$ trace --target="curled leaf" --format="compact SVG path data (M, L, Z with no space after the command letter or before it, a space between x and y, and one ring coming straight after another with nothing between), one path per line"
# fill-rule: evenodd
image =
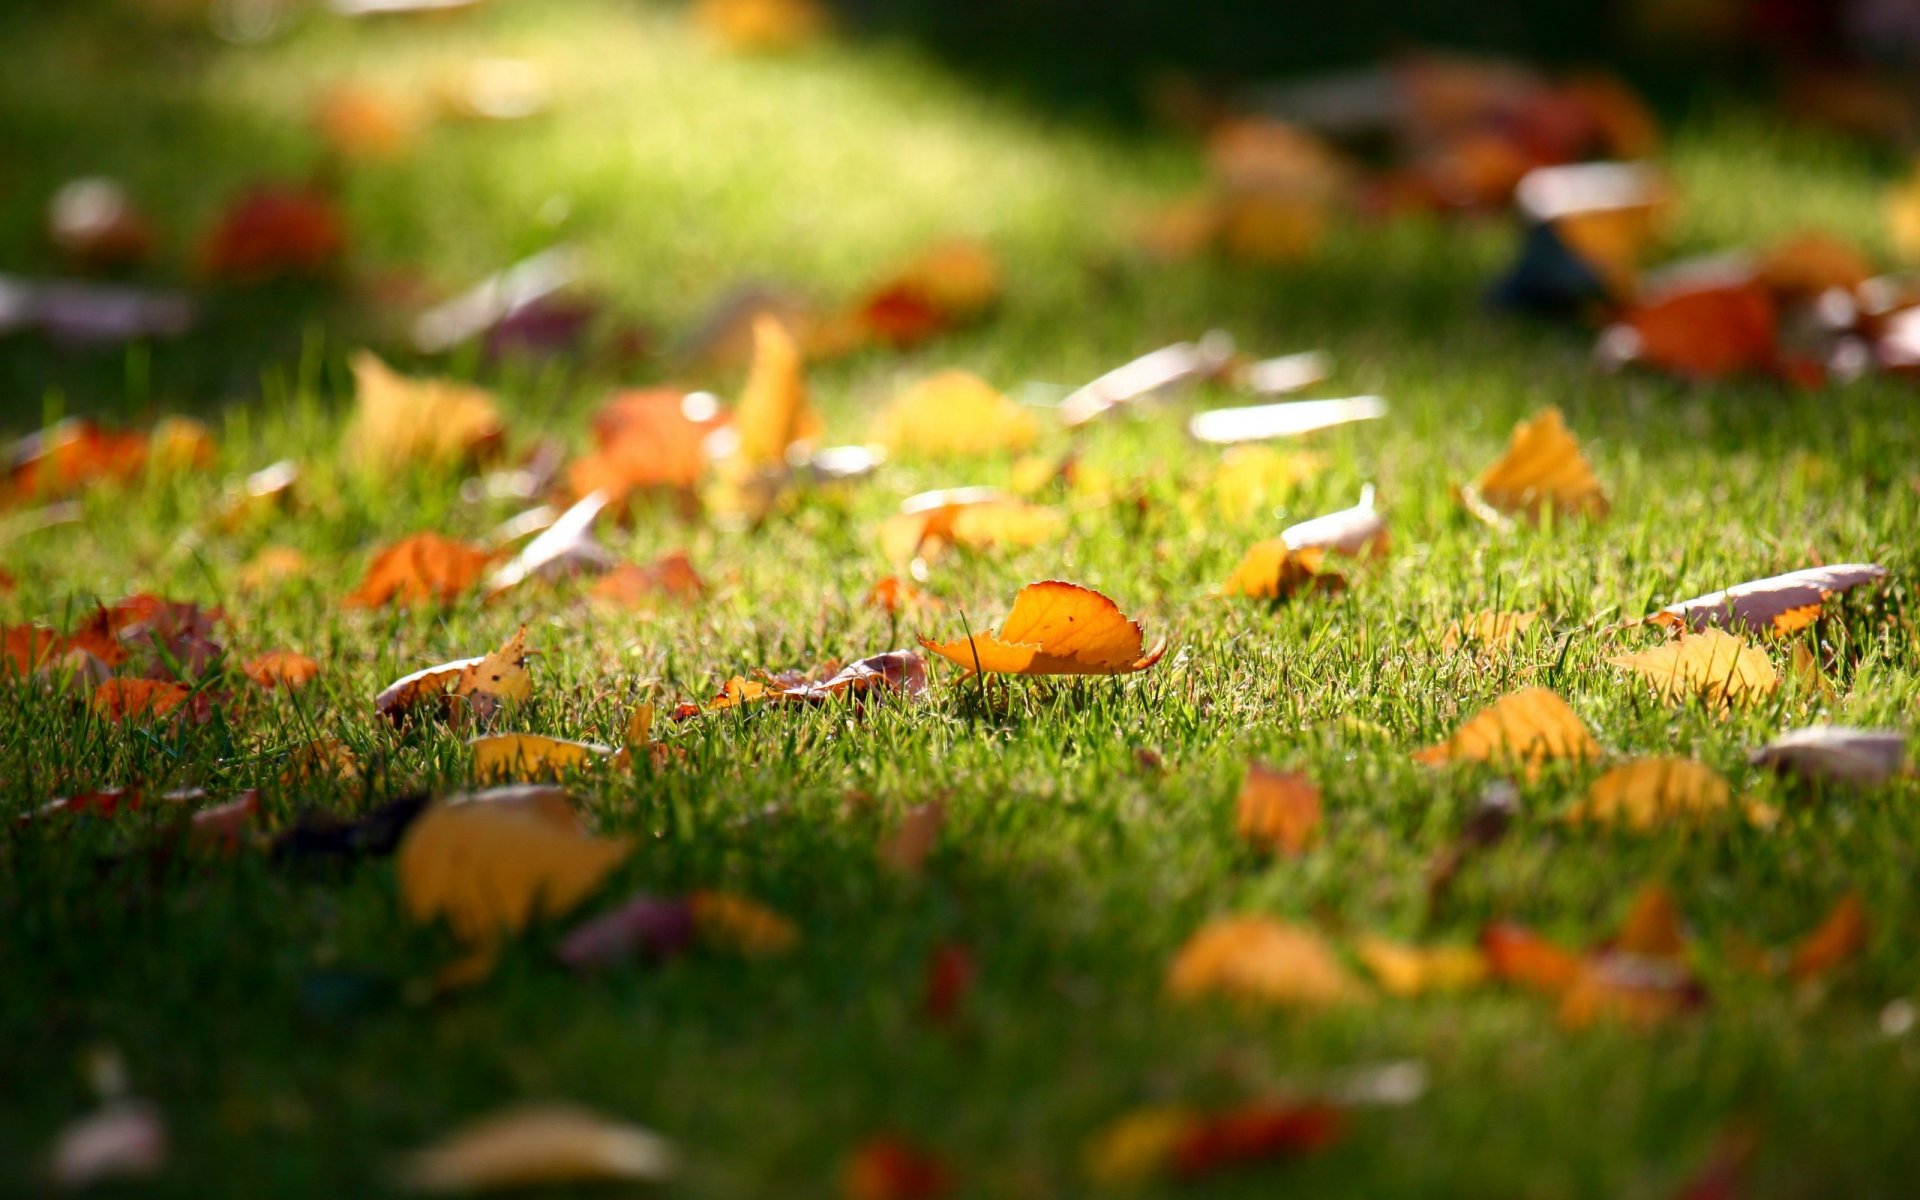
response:
M1387 552L1390 540L1385 522L1375 509L1373 488L1369 485L1363 489L1361 500L1356 506L1296 524L1284 530L1281 536L1287 546L1296 551L1312 549L1352 556L1381 556Z
M1906 737L1900 731L1864 729L1835 725L1817 725L1784 733L1750 755L1751 763L1804 778L1870 785L1882 783L1900 771L1906 757Z
M660 1182L677 1172L678 1157L672 1145L657 1133L568 1105L546 1104L520 1107L480 1120L425 1148L412 1152L400 1163L397 1174L400 1185L418 1191L457 1192L509 1188L551 1187L598 1181Z
M1036 675L1089 674L1120 674L1146 670L1157 663L1167 647L1164 639L1143 653L1144 636L1140 624L1127 618L1112 600L1089 588L1061 581L1046 581L1022 587L999 630L941 643L922 637L922 646L971 672Z
M1648 618L1649 622L1702 631L1713 625L1758 634L1789 634L1814 622L1827 600L1858 585L1885 578L1886 569L1876 564L1861 563L1809 568L1742 584L1667 606Z

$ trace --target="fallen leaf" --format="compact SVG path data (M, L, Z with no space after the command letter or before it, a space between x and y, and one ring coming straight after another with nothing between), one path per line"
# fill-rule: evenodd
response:
M1864 785L1876 785L1887 781L1901 770L1906 756L1906 736L1897 730L1877 730L1835 725L1817 725L1782 734L1749 756L1753 765L1769 767L1782 774L1794 774L1809 780L1825 780Z
M119 722L153 719L169 715L188 703L192 692L187 685L174 681L116 678L107 680L94 688L90 702L93 711L108 720Z
M604 493L594 492L576 502L533 539L511 560L498 569L487 579L484 590L487 599L493 599L529 579L554 577L560 574L604 570L612 563L612 555L593 537L592 526L609 501Z
M1631 900L1628 911L1609 949L1651 959L1680 962L1686 958L1686 940L1676 900L1668 888L1658 883L1643 885Z
M556 956L571 969L581 971L610 967L639 959L660 962L677 956L691 948L697 933L692 908L686 900L656 897L642 893L574 928L556 948Z
M316 131L332 152L348 160L381 161L399 158L414 148L422 128L421 114L395 95L365 85L339 84L322 91L313 106L312 119Z
M1441 650L1451 650L1467 644L1489 650L1504 649L1539 621L1539 612L1506 612L1484 611L1450 622L1442 636Z
M443 379L417 379L399 375L369 351L356 352L351 363L356 385L356 410L345 436L346 453L354 465L373 474L389 472L418 463L434 466L458 465L478 460L501 446L505 429L493 397L484 389Z
M523 929L533 918L561 916L590 895L631 852L628 842L591 837L583 828L566 793L556 788L500 788L433 804L411 824L398 849L397 868L401 894L409 915L418 923L444 919L458 939L489 960L500 940Z
M352 777L359 769L359 758L346 743L335 737L322 737L299 744L285 758L285 767L280 778L282 783L291 785L313 780Z
M820 39L832 28L831 12L815 0L696 0L690 14L696 26L730 50L757 53L789 51Z
M872 287L841 323L851 327L857 340L869 340L895 346L910 346L980 317L998 301L1003 287L1000 263L988 249L970 241L949 241L930 248Z
M1295 552L1313 549L1352 556L1383 556L1388 550L1390 539L1386 524L1374 508L1372 486L1363 487L1361 500L1356 506L1293 525L1282 532L1282 541Z
M247 284L287 277L320 275L344 256L347 243L345 223L333 200L319 191L297 186L260 185L241 195L224 211L201 249L202 270L215 279Z
M266 546L255 554L236 574L236 583L240 589L250 592L265 591L277 584L308 574L312 566L304 552L289 546Z
M872 437L893 452L926 457L960 457L1019 451L1031 445L1040 432L1036 417L980 378L965 371L947 370L921 380L897 397L875 420Z
M158 1107L141 1099L117 1099L61 1128L49 1155L48 1172L55 1185L65 1189L81 1189L104 1181L146 1179L158 1174L166 1165L170 1141Z
M678 1155L670 1142L652 1131L568 1105L546 1104L514 1108L481 1120L402 1159L395 1172L399 1185L418 1191L457 1192L511 1188L550 1187L589 1182L662 1182L678 1171Z
M903 611L931 610L941 606L939 599L899 576L889 575L877 581L865 596L863 602L866 606L896 615Z
M1786 635L1815 622L1827 600L1858 585L1886 578L1887 570L1879 565L1862 563L1809 568L1746 583L1670 605L1646 619L1651 623L1687 627L1699 632L1713 625L1760 634Z
M1355 953L1384 990L1395 996L1409 997L1434 992L1454 992L1472 988L1483 981L1489 973L1485 955L1476 947L1457 945L1416 946L1397 942L1368 934L1355 943Z
M1316 1006L1363 1001L1367 994L1318 934L1309 929L1261 916L1218 918L1199 929L1184 944L1169 967L1165 986L1172 997L1185 1000L1215 995L1285 1006Z
M1285 500L1305 481L1325 470L1326 461L1323 456L1309 452L1282 452L1266 446L1243 445L1230 447L1223 455L1210 483L1220 510L1231 520L1245 521Z
M1498 512L1537 518L1544 507L1562 513L1600 517L1608 513L1608 499L1582 452L1567 430L1558 408L1549 408L1515 427L1504 455L1482 472L1470 490L1473 497Z
M1125 617L1113 601L1088 587L1060 581L1047 581L1023 586L1000 630L941 643L922 637L922 646L971 672L1035 675L1060 674L1120 674L1146 670L1156 664L1167 648L1164 638L1143 654L1143 633L1140 624Z
M423 702L451 697L463 698L473 707L486 710L479 715L490 716L504 702L524 702L531 697L531 677L526 668L525 630L524 626L498 649L485 655L447 662L418 670L391 683L375 699L376 711L397 723Z
M1276 600L1288 598L1299 592L1339 591L1347 584L1343 574L1322 568L1323 552L1318 546L1295 551L1283 538L1271 538L1252 544L1218 591L1221 596Z
M1338 1141L1344 1130L1344 1117L1332 1105L1313 1103L1296 1105L1260 1103L1206 1116L1189 1126L1175 1144L1171 1162L1172 1174L1183 1179L1201 1178L1222 1169L1267 1160L1298 1157L1323 1150Z
M1276 770L1256 762L1250 764L1238 797L1236 827L1240 839L1265 853L1303 854L1319 834L1322 816L1321 789L1302 773Z
M1214 444L1232 444L1300 436L1352 423L1380 419L1386 415L1387 403L1378 396L1358 396L1347 398L1296 401L1201 411L1189 419L1189 434L1199 441Z
M845 1200L936 1200L950 1194L954 1185L954 1174L944 1163L912 1143L896 1137L886 1136L867 1140L850 1155L842 1171L841 1193Z
M1857 892L1842 897L1820 925L1793 947L1787 972L1795 981L1804 982L1826 976L1861 953L1869 943L1870 925L1862 899Z
M1692 821L1727 810L1731 800L1731 787L1715 770L1693 760L1667 757L1639 758L1611 769L1595 781L1585 799L1570 810L1566 817L1573 822L1620 825L1642 832L1672 823Z
M823 681L785 686L772 693L773 697L784 701L821 702L833 696L861 696L874 691L913 698L924 694L927 684L926 662L920 655L908 650L894 650L854 662Z
M1081 425L1115 408L1127 405L1174 385L1216 373L1231 362L1233 350L1230 337L1211 334L1196 343L1181 342L1148 353L1101 376L1063 399L1060 405L1061 419L1070 427Z
M1856 246L1825 232L1804 231L1769 246L1755 265L1757 279L1782 305L1807 303L1832 290L1853 293L1877 273L1869 261Z
M570 771L577 771L612 759L616 752L610 747L529 733L501 733L474 738L467 743L473 754L472 771L477 778L490 782L525 782L556 778Z
M1449 740L1416 754L1414 760L1431 765L1464 761L1484 762L1500 768L1521 766L1536 770L1549 760L1561 759L1584 761L1599 758L1602 750L1580 719L1557 694L1548 689L1535 687L1511 693L1463 723Z
M1723 708L1731 704L1751 702L1774 693L1781 682L1765 653L1733 635L1711 628L1697 634L1686 635L1648 652L1610 657L1608 662L1628 669L1644 677L1665 702L1677 704L1689 697L1697 697L1710 706Z
M661 388L618 392L603 405L592 420L596 450L574 461L567 469L567 487L576 498L603 491L614 505L625 506L633 492L651 489L691 489L699 484L708 467L707 439L726 424L716 399L707 393L684 393L676 389Z
M1772 372L1780 366L1777 307L1768 289L1751 273L1681 281L1670 287L1654 289L1626 311L1621 322L1603 333L1600 354L1608 363L1638 363L1690 379L1713 380L1747 372Z
M785 467L790 446L819 437L824 427L809 402L800 351L786 327L773 318L761 317L753 322L754 350L749 374L734 415L735 459L744 468L762 470Z
M43 500L69 495L101 481L124 481L134 479L147 467L148 437L140 432L110 430L89 421L71 417L14 442L6 455L7 477L12 499Z
M1492 977L1534 991L1556 996L1563 995L1577 985L1586 968L1580 955L1550 942L1525 927L1509 923L1494 923L1482 931L1480 945Z
M485 549L429 532L412 535L377 551L360 585L344 599L347 607L370 608L427 605L448 605L477 583L492 557Z
M746 955L757 957L784 954L795 948L800 941L800 931L790 920L756 901L727 892L703 890L692 893L689 898L693 920L702 937Z
M645 608L655 597L689 603L706 595L706 586L685 551L673 551L648 564L623 563L615 566L593 585L589 593L594 600L631 608Z
M251 681L262 688L271 689L278 687L291 691L299 689L318 675L319 667L317 661L305 655L286 650L275 650L255 657L244 664L243 671Z
M933 557L951 545L977 550L998 546L1019 548L1042 544L1060 535L1066 520L1054 509L1029 503L990 488L958 488L918 494L903 501L900 512L883 523L880 538L883 551L891 561L902 563L920 556Z
M903 875L917 876L923 873L926 860L936 845L945 819L945 802L936 799L907 809L898 826L882 836L877 848L877 857L883 865Z

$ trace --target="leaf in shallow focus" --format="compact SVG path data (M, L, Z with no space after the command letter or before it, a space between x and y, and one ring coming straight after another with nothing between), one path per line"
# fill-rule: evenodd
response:
M1789 975L1798 982L1823 977L1859 955L1867 946L1871 928L1862 899L1857 892L1843 896L1820 925L1793 947L1788 967Z
M1724 708L1734 703L1748 703L1774 694L1781 681L1765 653L1735 636L1710 628L1698 634L1686 635L1655 649L1637 654L1610 657L1608 662L1631 670L1648 681L1662 700L1674 705L1695 696L1712 707Z
M1595 781L1585 799L1570 810L1567 818L1573 822L1618 825L1644 832L1667 824L1697 820L1723 811L1730 806L1731 789L1726 780L1708 766L1692 760L1668 757L1634 759L1610 770Z
M477 583L492 557L485 549L428 532L412 535L378 551L359 586L345 598L345 605L354 608L407 607L419 605L448 605Z
M790 920L762 904L745 897L723 891L701 890L691 894L688 899L696 926L702 937L748 956L769 956L787 953L799 945L800 931Z
M1408 997L1434 992L1451 992L1469 989L1484 981L1489 973L1485 956L1477 947L1462 945L1410 945L1371 935L1361 936L1354 946L1356 955L1385 991L1396 996Z
M1303 482L1325 471L1326 460L1323 455L1306 451L1284 452L1267 446L1241 445L1231 447L1224 453L1212 480L1212 487L1220 509L1230 520L1243 521L1286 500Z
M870 1138L854 1150L841 1171L841 1194L844 1200L939 1200L953 1192L954 1173L940 1160L918 1146L894 1136Z
M1867 785L1883 783L1901 770L1906 756L1906 737L1901 731L1866 729L1835 725L1818 725L1784 733L1750 755L1750 763L1814 780L1830 780Z
M1275 600L1285 599L1302 592L1334 592L1343 589L1347 581L1341 573L1322 568L1323 552L1318 547L1295 551L1281 538L1271 538L1253 544L1218 590L1220 596Z
M572 462L566 470L567 489L577 498L604 492L615 506L624 505L632 492L650 489L691 489L700 482L707 469L706 439L725 423L714 398L703 393L686 394L674 388L620 391L606 401L592 419L596 448Z
M1242 841L1265 852L1298 855L1304 852L1318 836L1322 816L1321 791L1304 773L1275 770L1259 763L1251 763L1237 800L1236 829Z
M273 650L255 657L244 664L243 670L248 679L262 688L271 689L278 687L296 691L319 674L319 664L311 657L288 650Z
M1366 1000L1367 994L1317 933L1304 927L1261 916L1221 917L1198 929L1179 950L1169 968L1165 985L1170 996L1184 1000L1216 995L1282 1006L1318 1006Z
M1713 625L1752 633L1785 635L1815 622L1827 600L1858 585L1885 578L1887 571L1877 564L1859 563L1809 568L1746 583L1667 606L1646 619L1650 622L1702 631Z
M192 693L187 685L176 681L114 678L100 683L93 689L90 705L93 711L106 719L118 722L147 721L174 713L188 703Z
M686 553L675 550L647 564L624 563L615 566L593 585L589 594L594 601L628 608L645 609L660 600L691 602L706 594L707 585L695 569Z
M1556 693L1544 688L1528 688L1509 694L1463 723L1449 740L1414 755L1416 761L1432 765L1463 761L1479 761L1503 768L1522 765L1533 769L1550 760L1567 759L1578 761L1597 759L1602 750L1582 721Z
M421 463L435 467L468 463L497 448L504 437L504 426L491 394L474 386L436 379L414 379L397 374L372 353L363 350L353 357L357 408L346 435L346 450L353 465L372 473L385 473Z
M1610 507L1603 490L1581 450L1567 430L1558 408L1549 408L1515 427L1504 455L1482 472L1470 490L1476 499L1498 512L1536 517L1547 507L1561 513L1601 517Z
M1120 674L1146 670L1158 662L1166 647L1165 639L1143 653L1144 636L1140 624L1127 618L1112 600L1089 588L1061 581L1045 581L1022 588L1000 630L942 643L921 637L922 646L971 672L1036 675L1091 674Z
M1771 295L1758 279L1744 276L1685 281L1640 299L1602 338L1601 355L1613 361L1634 362L1690 379L1711 380L1743 373L1772 371L1779 366L1778 309Z
M1039 434L1039 423L1033 414L972 373L949 369L923 379L906 390L881 412L874 424L872 437L893 452L932 458L973 456L1018 451L1030 446Z
M526 629L523 624L501 647L462 667L450 694L465 701L470 709L481 721L491 720L506 703L524 703L532 697L531 676L526 664L528 655L525 645Z
M930 560L952 545L978 551L994 547L1021 548L1042 544L1059 536L1067 526L1064 517L1054 509L1029 503L991 488L957 488L919 494L904 501L898 514L887 519L880 531L881 548L890 561L901 564L921 555Z
M473 738L468 744L473 753L472 767L475 777L488 782L519 782L556 778L562 774L612 760L616 752L610 747L529 733L503 733Z
M675 1148L657 1133L568 1105L542 1104L512 1109L478 1121L427 1147L408 1154L399 1165L396 1178L402 1186L419 1191L452 1192L557 1186L593 1182L659 1182L671 1178L679 1168Z
M753 322L754 350L748 377L734 414L735 460L741 468L753 470L780 469L786 465L789 446L817 438L824 429L819 417L809 404L800 351L784 324L772 317L762 317Z
M1488 650L1504 649L1534 625L1540 618L1539 612L1510 612L1482 611L1451 622L1441 636L1441 650L1450 650L1463 646L1475 646Z

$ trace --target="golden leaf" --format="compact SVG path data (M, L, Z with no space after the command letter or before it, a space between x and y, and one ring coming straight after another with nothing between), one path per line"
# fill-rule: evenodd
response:
M351 362L356 384L357 411L346 435L347 453L356 465L371 472L386 472L420 462L432 465L453 465L471 460L498 446L505 431L491 394L482 389L445 380L416 380L397 374L370 352L360 351Z
M790 50L818 39L831 29L830 11L815 0L697 0L690 13L696 25L729 49L742 52L766 52Z
M1241 596L1259 599L1284 599L1302 591L1337 591L1345 586L1345 578L1338 572L1322 569L1323 551L1316 547L1296 551L1282 538L1270 538L1257 543L1250 547L1219 590L1221 596Z
M1621 825L1644 832L1671 822L1698 819L1728 808L1732 791L1724 778L1707 766L1691 760L1666 757L1636 759L1610 770L1596 780L1586 798L1568 813L1569 821Z
M446 1192L509 1188L549 1187L596 1181L658 1182L669 1178L677 1171L677 1156L670 1142L646 1129L607 1119L577 1107L550 1104L517 1108L483 1119L428 1147L407 1155L398 1169L399 1183L414 1190Z
M1238 797L1237 806L1237 831L1242 840L1263 851L1296 855L1302 853L1318 836L1322 815L1321 791L1305 774L1275 770L1258 763L1251 763Z
M727 892L702 890L690 894L689 901L697 929L703 937L752 956L776 955L788 952L798 945L800 934L796 926L784 916L753 900Z
M1679 703L1693 695L1712 706L1721 707L1760 699L1778 690L1780 679L1764 652L1735 636L1710 628L1702 633L1684 636L1648 652L1610 657L1608 662L1632 670L1650 682L1658 695L1669 703Z
M1609 507L1605 494L1582 452L1567 430L1558 408L1549 408L1515 427L1504 456L1484 470L1471 489L1476 499L1502 513L1517 513L1536 518L1544 507L1563 513L1603 517Z
M410 536L377 552L359 586L344 599L348 607L369 608L431 604L447 605L474 585L484 571L491 557L484 549L428 532Z
M312 657L286 650L274 650L255 657L243 665L243 673L256 685L269 689L280 687L295 691L317 676L320 666Z
M1475 613L1450 623L1442 635L1441 650L1451 650L1470 643L1486 649L1503 649L1523 634L1539 620L1539 612L1501 612L1489 610Z
M524 625L498 649L462 666L451 694L471 700L485 696L496 702L524 702L531 697L532 687L530 673L526 667L527 651L525 646L526 630Z
M1367 994L1316 932L1303 927L1260 916L1218 918L1195 932L1181 948L1169 968L1165 987L1177 1000L1219 995L1277 1005L1318 1006L1364 1000Z
M611 759L616 752L610 747L529 733L504 733L475 738L468 743L473 752L473 771L476 777L489 781L549 779Z
M1485 957L1477 947L1462 945L1419 946L1406 944L1367 934L1354 943L1355 953L1384 990L1393 995L1407 997L1433 992L1450 992L1468 989L1484 981L1488 973Z
M1432 765L1455 761L1482 761L1504 769L1521 764L1533 770L1551 759L1593 760L1599 757L1602 749L1574 711L1553 691L1536 687L1510 693L1463 724L1448 741L1415 754L1415 760Z
M785 326L775 318L761 316L753 323L754 351L749 374L733 419L737 436L736 463L747 469L778 469L785 466L790 445L818 437L824 427L809 403L799 348Z
M1010 674L1119 674L1145 670L1157 663L1167 647L1164 638L1144 654L1141 624L1128 619L1111 599L1087 587L1060 581L1046 581L1022 587L1000 630L944 643L921 637L923 647L970 671Z
M1035 416L972 373L951 369L928 377L906 390L879 415L874 425L873 438L895 452L932 457L980 455L1021 450L1032 444L1040 429Z
M1038 545L1061 534L1066 520L1052 508L1034 505L991 488L968 487L922 493L903 501L900 512L883 523L880 534L881 548L891 562L904 563L917 556L932 557L951 545L977 550L996 546L1023 547Z

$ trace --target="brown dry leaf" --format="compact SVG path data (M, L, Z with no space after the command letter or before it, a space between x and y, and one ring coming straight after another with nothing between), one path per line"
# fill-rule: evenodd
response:
M632 850L627 841L596 838L585 831L566 793L556 788L501 788L431 805L410 827L398 850L397 870L402 897L411 918L420 923L443 918L462 943L485 954L536 917L561 916L589 895Z
M243 591L258 592L267 590L276 584L308 574L312 566L304 552L289 546L277 545L262 548L236 573L236 582Z
M346 450L355 465L371 473L382 473L421 463L437 467L473 462L498 448L504 437L504 425L490 392L448 380L418 380L397 374L370 352L360 351L352 359L357 405L355 415L346 435Z
M701 889L691 894L688 899L696 926L702 937L750 956L767 956L787 953L799 945L800 931L790 920L758 902L732 893Z
M544 1104L511 1109L469 1125L454 1134L406 1156L397 1167L397 1183L415 1191L450 1192L560 1186L593 1182L662 1182L678 1171L678 1156L671 1143L651 1131L568 1105Z
M1020 451L1031 445L1039 433L1039 422L1030 412L975 375L961 370L947 370L923 379L898 396L875 420L872 437L893 452L928 457L961 457Z
M1353 978L1324 940L1309 928L1259 916L1217 918L1194 933L1182 947L1169 967L1166 984L1170 996L1184 1000L1214 995L1278 1005L1318 1006L1366 1000L1367 990Z
M1794 980L1804 982L1825 976L1857 956L1868 945L1870 926L1864 904L1858 892L1845 895L1835 906L1821 924L1793 947L1787 971Z
M1548 761L1559 759L1585 761L1599 758L1602 750L1582 721L1560 697L1549 689L1535 687L1512 692L1461 725L1449 740L1416 754L1414 760L1431 765L1463 761L1479 761L1503 768L1522 765L1534 771Z
M1375 509L1373 488L1369 485L1364 488L1360 502L1356 506L1296 524L1283 531L1281 536L1286 545L1296 551L1312 549L1352 556L1383 556L1389 548L1390 538L1385 522Z
M1510 612L1484 611L1450 622L1442 636L1441 650L1452 650L1467 644L1489 650L1505 649L1541 619L1539 612Z
M252 682L263 688L270 689L280 687L290 691L299 689L319 674L319 662L306 655L286 650L274 650L255 657L244 664L243 671Z
M1568 812L1567 818L1573 822L1620 825L1642 832L1672 823L1692 821L1724 811L1731 803L1731 789L1726 780L1710 768L1693 760L1665 757L1635 759L1610 770L1595 781L1585 799Z
M754 470L780 469L786 465L789 448L798 442L814 440L823 430L822 422L809 403L801 356L793 337L779 320L763 316L753 323L754 351L748 377L735 412L733 426L737 439L734 458L741 467Z
M615 505L624 504L636 489L690 489L699 484L707 468L706 440L726 423L716 400L709 393L684 393L677 389L660 388L617 392L594 414L593 427L596 449L569 464L566 476L568 489L576 498L603 491Z
M1320 788L1302 773L1276 770L1256 762L1250 764L1237 801L1236 829L1241 839L1255 848L1270 853L1301 854L1317 839L1323 817Z
M359 586L344 599L347 607L368 608L450 604L477 583L493 556L480 547L429 532L409 536L378 551Z
M1558 409L1550 408L1515 427L1504 455L1483 471L1470 490L1473 497L1496 511L1537 519L1543 507L1562 513L1598 517L1606 515L1610 506L1599 481L1568 430Z
M192 690L183 683L167 680L113 678L98 684L91 693L90 706L93 711L108 720L119 722L152 720L174 713L189 701Z
M1764 652L1747 644L1743 639L1711 628L1697 634L1686 635L1648 652L1610 657L1608 662L1632 670L1648 681L1662 699L1674 705L1694 696L1717 708L1764 698L1777 690L1781 680Z
M1435 992L1455 992L1469 989L1484 981L1489 973L1485 955L1476 947L1464 945L1421 946L1402 943L1372 935L1364 935L1354 943L1355 953L1385 991L1396 996L1409 997Z
M971 672L1032 675L1063 674L1121 674L1146 670L1158 662L1166 649L1165 638L1143 653L1144 637L1140 623L1128 619L1111 599L1089 588L1062 581L1046 581L1022 587L999 630L942 643L921 637L922 646Z
M1906 735L1896 730L1876 730L1834 725L1818 725L1784 733L1750 755L1750 763L1814 780L1829 780L1866 785L1882 784L1901 770L1906 756Z
M926 860L936 845L945 820L946 808L944 800L936 799L907 810L897 827L887 832L878 842L877 855L882 864L904 875L917 876L923 872Z
M832 30L831 12L816 0L696 0L690 14L696 26L730 50L752 53L788 51L818 40Z
M123 481L135 478L146 468L149 440L143 433L108 430L90 421L72 417L13 443L6 456L7 490L11 499L42 500L68 495L101 481Z
M1818 618L1825 601L1856 586L1886 578L1887 570L1877 564L1856 563L1810 568L1752 581L1670 605L1647 618L1650 623L1688 627L1697 632L1714 625L1759 634L1787 635L1807 626Z
M1269 538L1250 547L1219 590L1220 595L1276 600L1288 598L1299 592L1338 591L1347 584L1343 574L1322 568L1323 551L1317 547L1295 550L1282 538Z
M589 593L594 600L629 608L646 608L660 599L690 603L705 595L706 586L684 551L673 551L647 564L626 563L616 566L593 585Z

